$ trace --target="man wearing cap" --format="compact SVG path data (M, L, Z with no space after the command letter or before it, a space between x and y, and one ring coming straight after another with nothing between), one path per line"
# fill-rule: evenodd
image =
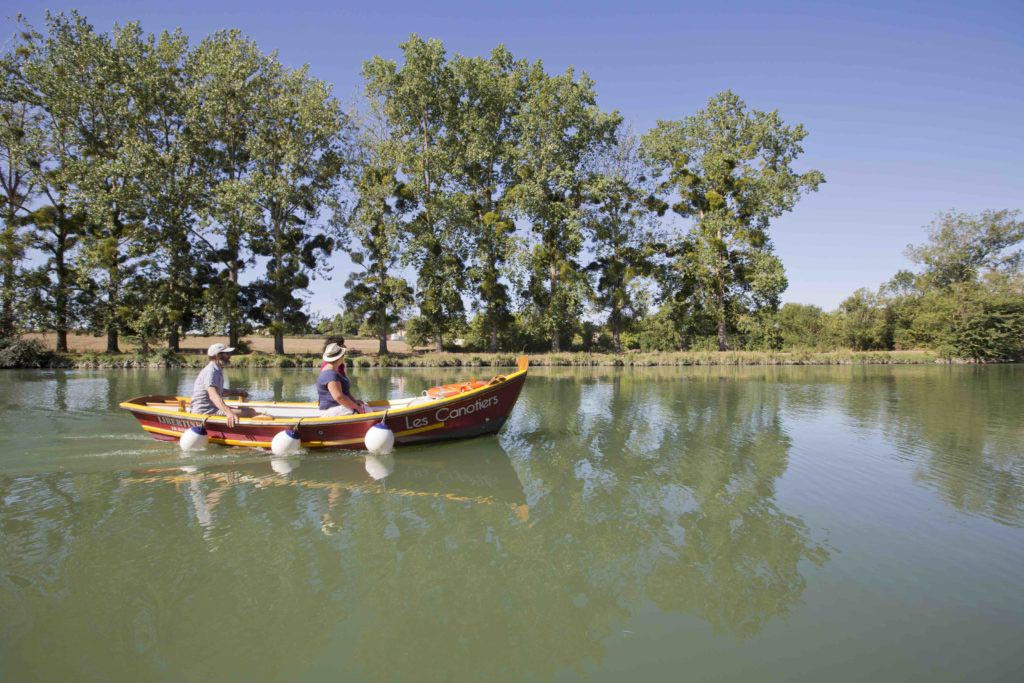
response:
M248 397L246 391L225 390L223 368L230 363L230 356L235 349L220 343L215 343L209 347L207 354L211 360L200 373L195 382L189 412L212 415L225 415L228 428L235 427L238 417L252 417L257 414L252 408L244 407L233 408L228 406L224 400L224 396L238 396L244 400Z
M347 352L346 348L335 343L331 343L325 349L323 356L325 364L317 380L316 387L319 399L320 417L341 416L366 412L366 407L364 403L357 401L351 397L349 379L339 372L339 368L344 362L343 358Z

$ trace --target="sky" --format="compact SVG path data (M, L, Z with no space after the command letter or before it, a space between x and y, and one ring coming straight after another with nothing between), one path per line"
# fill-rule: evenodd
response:
M778 110L786 124L802 123L809 133L794 169L823 171L827 184L801 200L794 211L774 221L770 232L790 282L783 301L815 304L830 311L858 287L876 288L900 269L914 267L902 254L907 245L926 241L928 224L941 212L1024 207L1024 2L787 2L599 2L517 2L513 3L431 2L304 2L86 1L74 3L0 0L0 33L5 39L15 32L14 15L21 13L39 27L45 10L82 12L100 31L136 19L148 33L181 27L194 43L218 29L237 28L292 67L308 64L313 75L331 83L342 102L355 102L361 93L360 64L373 56L400 59L399 45L412 33L442 40L449 54L483 55L502 43L518 58L542 60L551 73L572 66L594 78L601 108L619 111L640 135L661 120L678 120L701 109L714 94L731 88L753 109ZM312 309L322 315L336 314L350 262L336 254L332 281L313 283L309 299Z

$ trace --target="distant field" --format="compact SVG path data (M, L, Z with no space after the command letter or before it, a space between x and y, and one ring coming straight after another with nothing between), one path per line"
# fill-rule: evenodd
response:
M286 353L309 354L318 354L322 352L324 336L305 336L303 337L285 337L284 346ZM73 352L86 352L101 353L106 350L106 337L75 334L68 336L69 350ZM180 342L181 350L186 353L204 353L210 345L217 342L227 343L226 337L187 337ZM353 339L346 340L347 348L365 354L376 354L379 342L375 339ZM253 350L273 354L273 338L261 336L247 336L242 338L248 342ZM56 336L52 333L31 333L22 336L28 339L36 339L43 343L46 348L51 350L55 348ZM411 353L411 348L406 342L388 341L388 350L393 353ZM125 340L120 341L121 352L132 352L135 346ZM158 344L153 348L161 348L164 344Z

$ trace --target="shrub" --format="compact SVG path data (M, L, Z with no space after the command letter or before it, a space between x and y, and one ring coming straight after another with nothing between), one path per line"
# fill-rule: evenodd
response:
M39 342L34 340L25 340L13 337L0 338L0 368L36 368L49 366L53 359L53 354L45 350Z

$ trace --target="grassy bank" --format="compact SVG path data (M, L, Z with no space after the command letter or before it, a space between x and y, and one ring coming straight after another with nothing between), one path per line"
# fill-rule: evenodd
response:
M644 353L630 352L619 354L578 352L530 354L532 366L620 366L624 367L691 366L846 365L890 364L931 364L944 361L935 353L927 350L880 352L844 351L757 352L753 351ZM162 351L151 355L84 353L58 354L46 351L34 358L25 358L16 367L81 368L157 368L166 367L199 368L206 364L207 358L200 354L178 354ZM351 367L515 367L516 354L466 353L419 353L382 355L368 354L356 355L348 360ZM292 368L319 367L321 360L318 354L292 354L279 356L265 353L235 355L232 361L233 367L272 368Z

